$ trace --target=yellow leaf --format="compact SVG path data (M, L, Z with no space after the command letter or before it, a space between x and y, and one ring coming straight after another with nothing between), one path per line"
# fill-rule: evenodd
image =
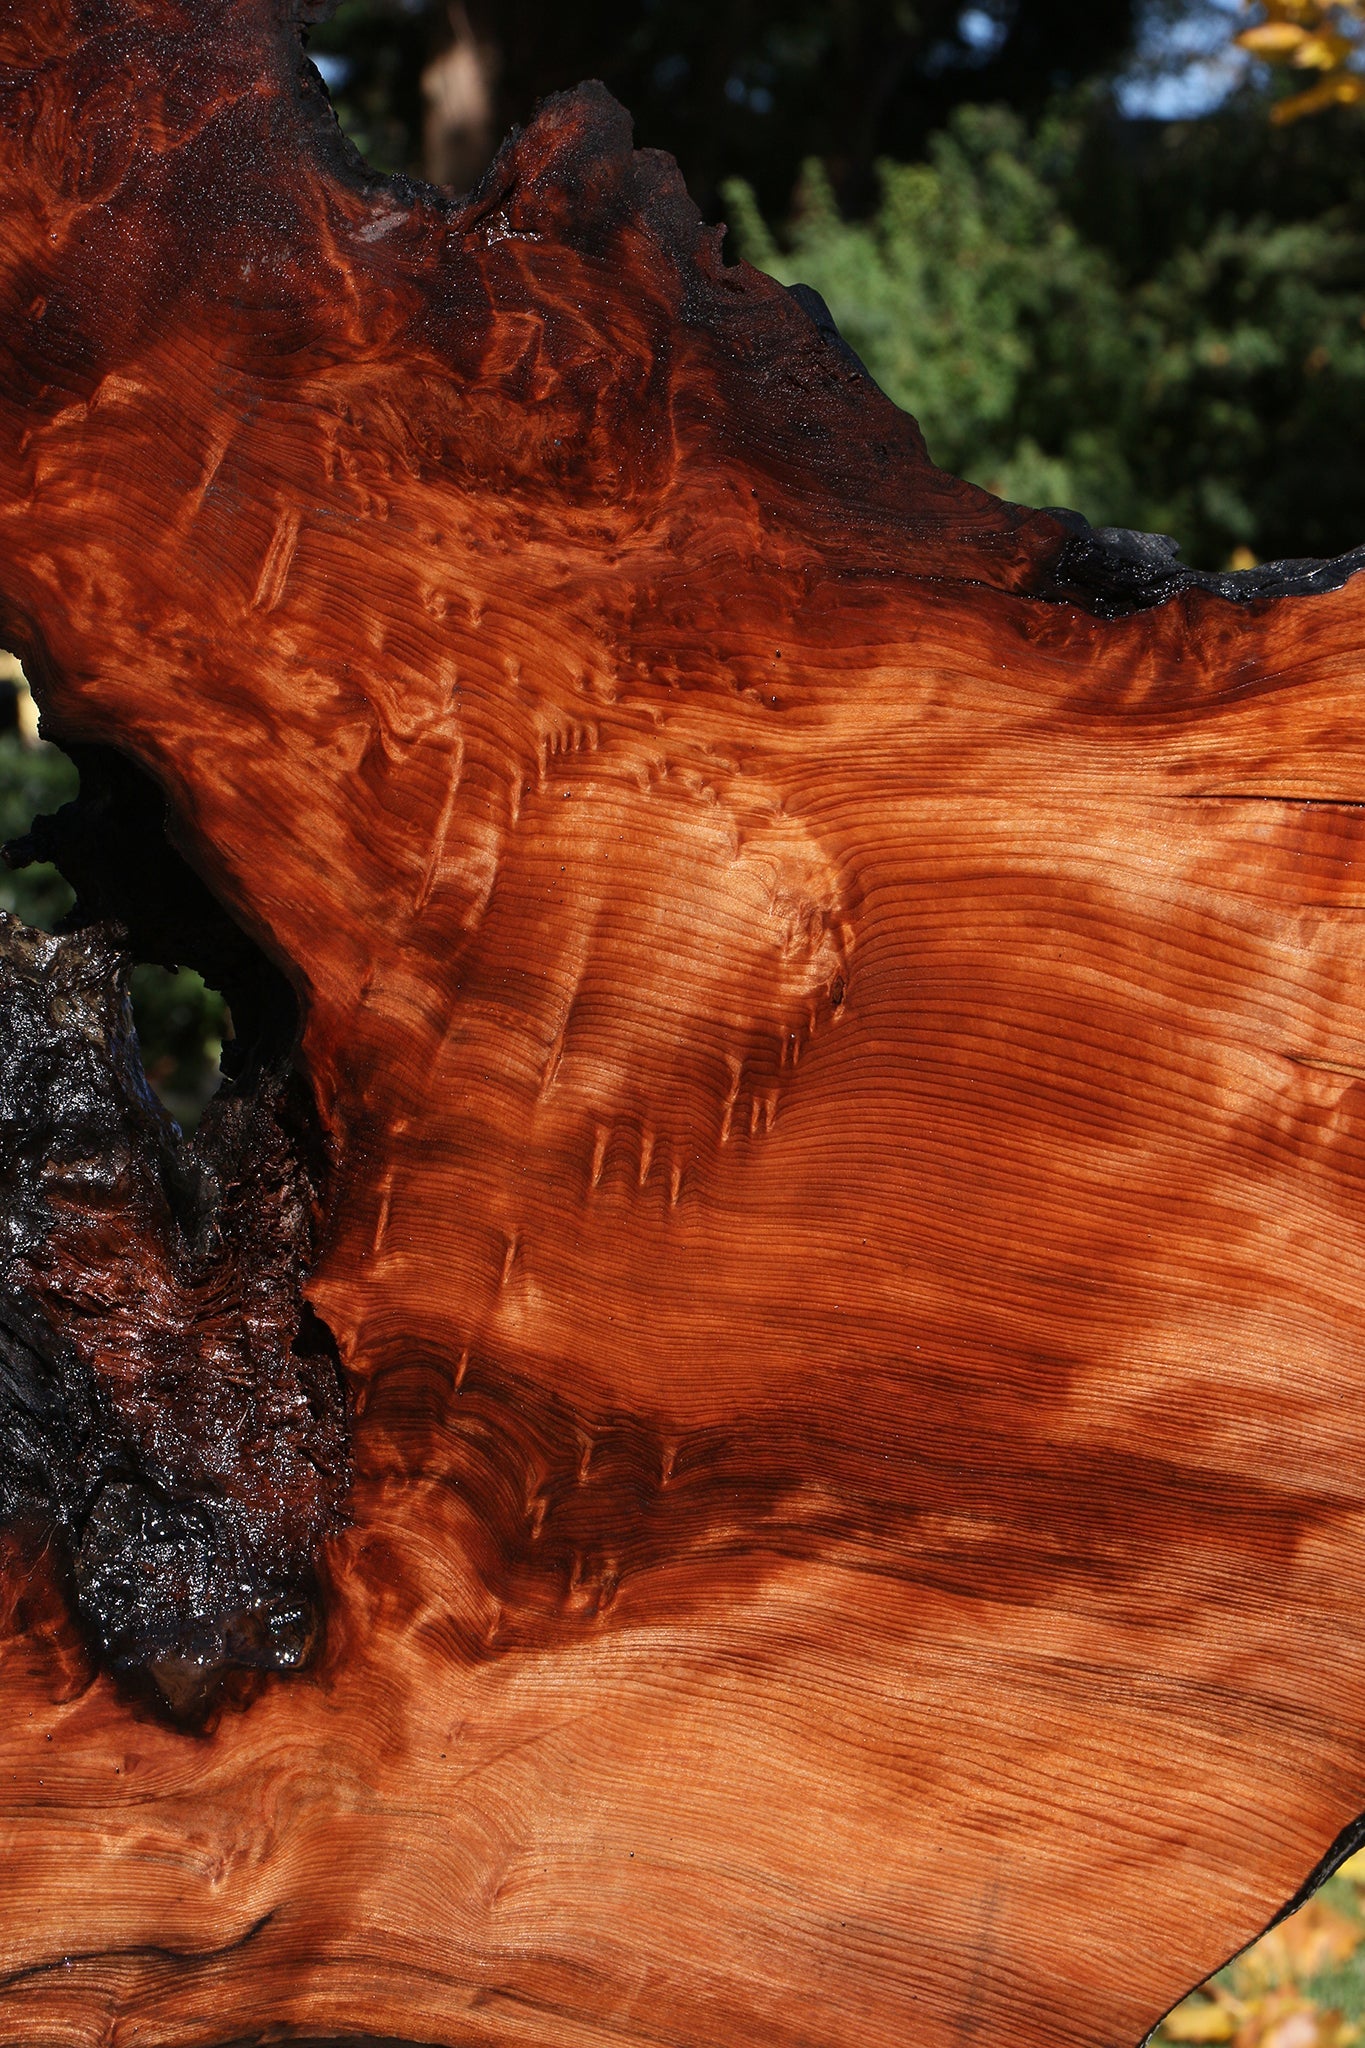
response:
M1237 2029L1233 2014L1222 2004L1197 1994L1181 2002L1162 2022L1160 2032L1162 2039L1183 2044L1210 2044L1230 2041Z
M1242 31L1234 38L1237 44L1254 55L1272 58L1286 56L1295 51L1308 39L1308 32L1303 28L1285 20L1270 20Z
M1365 1929L1360 1922L1320 1898L1312 1898L1294 1914L1269 1931L1235 1966L1238 1984L1280 1985L1312 1976L1347 1961L1365 1937Z
M1248 2006L1234 2036L1234 2048L1346 2048L1356 2030L1344 2025L1340 2011L1318 2007L1295 1991L1287 1989L1270 1994Z
M1271 110L1271 119L1277 124L1284 124L1333 105L1358 104L1365 96L1365 78L1353 73L1327 78L1305 91L1275 103Z
M1302 36L1292 55L1292 62L1296 68L1313 68L1328 71L1340 66L1352 52L1354 45L1349 39L1339 35L1319 33Z

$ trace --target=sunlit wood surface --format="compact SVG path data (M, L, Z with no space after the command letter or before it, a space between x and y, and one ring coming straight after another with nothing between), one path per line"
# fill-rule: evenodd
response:
M0 2041L15 2048L221 2043L263 2030L550 2048L884 2048L1127 2042L1269 1920L1365 1802L1365 730L1360 709L1365 586L1241 607L1199 591L1119 620L1043 595L1064 529L955 483L777 285L724 261L665 158L630 155L628 121L599 90L550 104L467 203L384 181L349 163L271 0L18 0L0 13L0 640L23 655L52 734L116 743L165 786L181 846L304 999L304 1056L332 1149L327 1243L310 1288L357 1390L351 1526L327 1553L328 1643L321 1664L191 1737L134 1708L90 1668L56 1586L17 1551L0 1574Z

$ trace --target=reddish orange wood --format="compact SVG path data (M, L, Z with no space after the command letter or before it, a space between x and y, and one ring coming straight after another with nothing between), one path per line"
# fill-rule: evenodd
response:
M272 0L27 0L0 15L0 633L33 671L50 731L124 748L169 792L178 843L304 998L303 1056L332 1151L325 1244L309 1288L358 1392L351 1526L329 1549L326 1655L196 1737L160 1723L91 1672L57 1593L15 1552L0 1663L0 2038L16 2044L213 2043L251 2032L379 2032L425 2042L806 2047L1130 2041L1277 1910L1365 1802L1364 1243L1365 748L1358 705L1365 585L1238 608L1203 590L1109 621L1056 595L1064 528L955 483L777 285L723 261L666 159L629 153L626 118L596 90L550 104L467 203L379 179L347 160Z

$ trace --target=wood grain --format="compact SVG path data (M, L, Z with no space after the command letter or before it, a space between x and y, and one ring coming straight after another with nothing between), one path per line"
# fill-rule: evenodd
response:
M0 2041L34 2048L363 2032L443 2044L764 2044L764 2048L1136 2041L1166 2007L1265 1924L1365 1805L1364 760L1359 687L1365 583L1240 604L1191 584L1158 605L1099 601L1067 525L996 501L933 470L917 433L779 286L722 258L666 158L630 152L628 120L598 88L549 103L468 201L375 176L348 156L274 0L27 0L0 13L0 638L21 652L53 736L124 751L167 792L174 843L294 987L328 1160L324 1239L306 1291L335 1338L355 1402L349 1523L323 1553L328 1637L318 1662L193 1734L164 1722L93 1667L56 1575L15 1542L0 1581Z

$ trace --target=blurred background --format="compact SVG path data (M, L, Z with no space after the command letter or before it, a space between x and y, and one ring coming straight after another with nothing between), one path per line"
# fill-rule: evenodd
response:
M221 1045L231 1031L223 998L191 970L139 964L132 972L132 995L144 1065L154 1089L181 1126L192 1130L218 1082ZM37 711L17 659L0 653L0 845L22 838L37 815L51 813L75 797L79 780L75 766L61 750L39 739ZM37 865L15 872L0 865L0 908L17 914L29 924L53 931L74 902L73 893L53 867Z
M308 42L346 133L373 164L463 190L476 183L502 137L549 93L597 76L633 111L639 144L672 151L704 216L730 224L730 249L784 280L813 284L884 389L918 418L937 462L1013 500L1078 508L1094 522L1170 533L1194 565L1233 568L1283 556L1336 554L1365 539L1365 0L820 0L415 0L343 0ZM193 975L140 967L133 992L149 1073L176 1115L191 1125L216 1080L224 1007ZM72 794L72 766L38 739L22 677L12 663L0 672L0 833L11 838ZM50 926L70 899L52 870L0 871L0 906Z

